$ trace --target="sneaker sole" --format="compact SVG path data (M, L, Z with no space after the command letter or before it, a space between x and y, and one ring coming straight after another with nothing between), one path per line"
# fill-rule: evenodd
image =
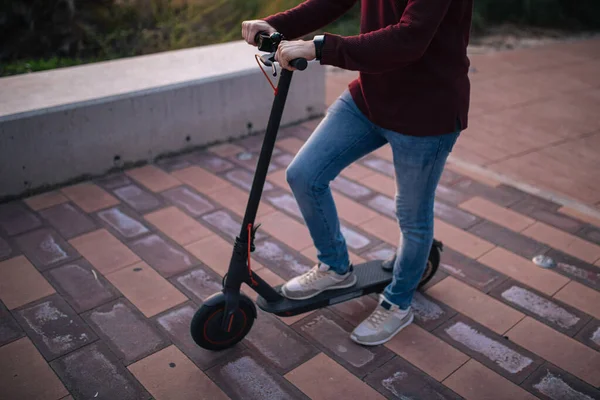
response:
M291 300L306 300L314 297L326 291L331 290L335 290L348 288L353 286L357 283L357 279L356 275L353 275L353 282L346 284L341 285L337 285L333 287L329 287L322 289L322 290L310 295L301 297L290 297L285 291L284 286L281 287L281 291L284 296L285 297Z
M383 344L389 341L404 328L412 323L414 319L414 313L411 312L410 318L409 318L407 322L403 324L394 332L387 338L376 342L368 342L362 341L359 339L353 334L350 336L353 341L359 344L367 346L374 346Z

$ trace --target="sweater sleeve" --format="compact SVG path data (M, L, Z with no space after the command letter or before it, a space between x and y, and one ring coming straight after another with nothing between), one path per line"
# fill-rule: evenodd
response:
M294 40L317 30L333 22L349 10L358 0L307 0L295 7L286 11L278 13L263 19L289 40Z
M338 35L326 34L322 52L321 64L325 64L339 67L343 69L360 71L366 73L382 73L393 70L413 62L422 57L446 14L452 0L408 0L408 3L399 22L378 30L354 36L344 37Z

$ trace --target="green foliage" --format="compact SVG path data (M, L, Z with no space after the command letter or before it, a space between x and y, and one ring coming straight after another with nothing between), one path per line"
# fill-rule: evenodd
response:
M0 0L0 76L30 72L91 62L224 42L241 39L241 21L248 19L260 18L293 7L303 0L151 0ZM568 29L600 29L600 0L475 0L473 19L473 32L481 35L491 26L508 22L513 24ZM344 35L359 34L360 1L348 13L321 30Z

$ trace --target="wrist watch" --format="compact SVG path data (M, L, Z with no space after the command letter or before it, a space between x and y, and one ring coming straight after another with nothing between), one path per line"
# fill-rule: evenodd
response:
M315 45L315 50L316 60L321 60L322 50L323 45L325 40L325 36L323 35L315 35L313 39L314 47Z

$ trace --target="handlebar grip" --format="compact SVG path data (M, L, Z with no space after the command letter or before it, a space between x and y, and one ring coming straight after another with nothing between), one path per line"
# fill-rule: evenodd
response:
M290 63L291 66L299 70L305 70L307 67L308 63L306 59L304 58L296 58L298 59L291 60Z

